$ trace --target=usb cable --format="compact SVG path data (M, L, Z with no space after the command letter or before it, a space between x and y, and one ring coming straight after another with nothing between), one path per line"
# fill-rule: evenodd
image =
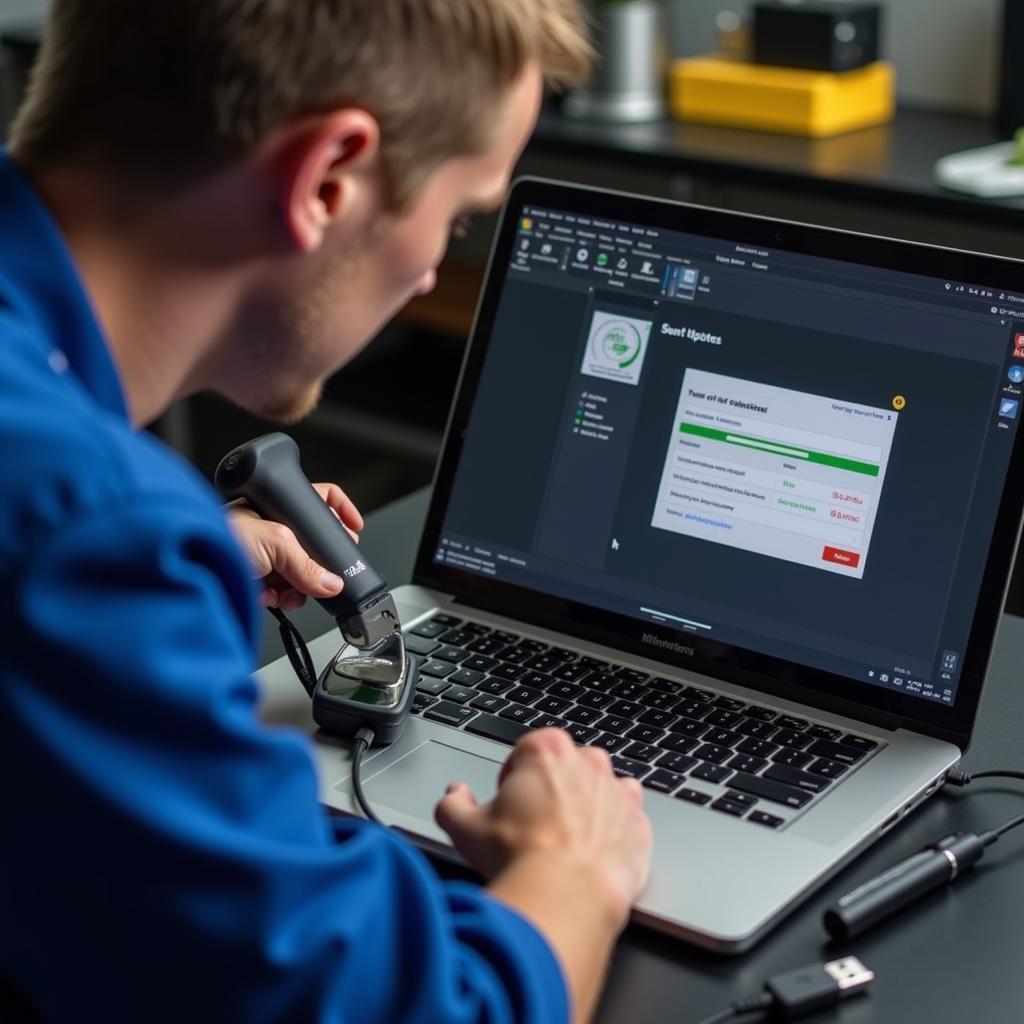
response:
M737 1001L715 1014L702 1020L699 1024L721 1024L736 1017L760 1012L762 1021L790 1021L815 1010L829 1007L850 996L864 990L874 978L874 973L855 957L849 956L822 964L816 964L769 977L762 992Z

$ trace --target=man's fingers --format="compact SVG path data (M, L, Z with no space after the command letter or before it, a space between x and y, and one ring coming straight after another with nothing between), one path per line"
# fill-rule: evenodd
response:
M291 530L281 524L264 521L259 524L260 538L266 551L272 571L277 573L284 581L301 594L317 597L333 596L341 591L343 583L340 577L328 571L306 553Z
M450 836L457 847L470 839L479 832L479 806L472 792L465 783L455 782L449 786L444 797L440 800L435 809L435 819L440 827Z
M350 532L357 533L364 528L364 520L353 502L338 485L331 483L316 483L314 487L328 506L335 512Z

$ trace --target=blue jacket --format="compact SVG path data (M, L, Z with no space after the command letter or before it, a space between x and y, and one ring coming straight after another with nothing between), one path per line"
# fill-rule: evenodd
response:
M558 963L532 925L473 885L441 883L421 854L386 830L359 820L332 820L318 804L308 739L293 732L266 728L256 719L257 687L252 675L260 622L254 585L209 486L175 454L130 426L117 372L59 229L16 165L0 150L0 885L0 971L48 1021L382 1022L566 1021L569 1001Z

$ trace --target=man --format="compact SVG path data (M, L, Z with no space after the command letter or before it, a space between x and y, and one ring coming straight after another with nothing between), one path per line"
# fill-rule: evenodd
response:
M0 965L9 982L45 1020L380 1021L582 1021L591 1015L611 946L645 880L651 840L636 782L614 778L603 752L575 748L561 731L537 731L510 754L495 801L480 807L464 785L453 784L436 813L457 847L488 881L486 889L438 882L420 854L386 830L357 820L331 821L319 806L307 741L258 723L252 667L260 620L252 574L205 482L138 429L179 397L213 388L250 410L288 422L313 408L323 383L412 295L430 290L452 226L499 203L536 117L544 80L567 83L584 74L588 53L575 0L55 0L40 64L0 165L0 558L4 639L0 665L0 755L4 816L0 879ZM342 585L309 559L287 531L249 516L234 524L272 603L335 593ZM360 515L336 487L321 493L353 531Z

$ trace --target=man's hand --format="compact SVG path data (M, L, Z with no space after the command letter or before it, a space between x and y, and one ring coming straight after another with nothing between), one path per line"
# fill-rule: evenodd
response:
M291 530L282 524L265 520L245 504L233 503L226 506L229 524L245 552L256 578L263 581L262 601L266 607L278 607L285 611L295 611L304 604L307 596L322 598L338 595L343 585L341 578L325 569L304 550ZM364 523L363 518L347 495L336 484L320 483L313 486L356 541Z
M461 854L489 880L492 894L530 919L545 934L561 961L573 993L577 1022L590 1019L613 940L626 923L631 904L647 882L653 840L650 822L642 809L643 789L635 779L614 776L607 753L599 748L575 746L569 736L558 729L539 729L521 739L501 770L498 793L489 804L479 805L466 785L454 782L436 808L436 818Z

